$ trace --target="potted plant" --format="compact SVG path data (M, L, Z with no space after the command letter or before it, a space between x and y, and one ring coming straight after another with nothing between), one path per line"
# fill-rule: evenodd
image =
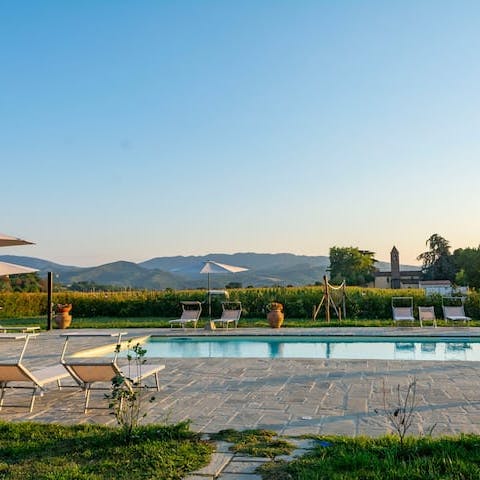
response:
M57 304L55 308L55 322L58 328L62 329L67 328L70 326L72 319L70 312L72 308L72 304Z
M72 304L57 304L55 310L57 314L64 313L68 313L70 312L72 308Z
M268 304L267 307L268 312L267 315L267 319L271 328L280 328L283 323L284 319L283 306L280 302L274 301Z

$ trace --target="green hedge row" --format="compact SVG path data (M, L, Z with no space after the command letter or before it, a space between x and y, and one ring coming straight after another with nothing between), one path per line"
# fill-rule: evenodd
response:
M144 291L109 293L90 293L68 292L54 294L53 303L73 303L72 314L77 317L89 318L94 317L176 317L181 313L180 300L195 300L204 302L202 317L208 316L207 295L203 289L189 291ZM323 293L322 287L304 287L300 288L271 288L230 290L230 301L242 301L244 318L260 318L265 316L267 304L272 301L278 301L284 304L286 318L311 318L314 307L320 303ZM414 306L425 305L435 305L437 317L442 318L442 298L436 295L426 298L422 290L389 290L346 287L346 303L347 319L391 319L391 298L398 296L411 296L414 300ZM0 297L0 318L13 318L46 315L47 311L46 295L38 293L2 293ZM469 295L465 305L466 313L474 319L480 319L480 295L475 292ZM212 296L212 315L220 316L223 297ZM325 313L322 307L318 319L324 318Z

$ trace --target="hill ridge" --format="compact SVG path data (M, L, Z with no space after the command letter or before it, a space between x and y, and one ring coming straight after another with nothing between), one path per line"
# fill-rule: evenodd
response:
M269 253L237 252L232 254L214 253L203 255L156 257L138 263L119 260L92 267L81 267L61 264L34 257L10 255L0 255L0 260L38 269L41 276L45 276L48 271L54 272L56 281L67 285L77 282L94 282L98 284L145 289L161 289L170 288L177 289L202 287L206 282L205 276L200 274L181 272L190 265L208 260L249 268L248 271L235 274L211 275L210 281L213 288L223 287L230 282L238 282L245 286L259 286L290 285L297 286L310 285L322 280L329 265L329 256L318 256L298 255L290 253ZM377 262L377 267L381 270L389 269L389 262ZM401 266L411 268L415 267Z

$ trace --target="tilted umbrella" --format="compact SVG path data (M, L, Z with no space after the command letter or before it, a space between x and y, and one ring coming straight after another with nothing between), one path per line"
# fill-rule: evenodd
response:
M29 245L33 244L33 242L10 236L0 233L0 247L5 247L21 245Z
M6 276L20 274L24 274L33 273L38 271L38 269L35 269L5 262L0 262L0 276Z

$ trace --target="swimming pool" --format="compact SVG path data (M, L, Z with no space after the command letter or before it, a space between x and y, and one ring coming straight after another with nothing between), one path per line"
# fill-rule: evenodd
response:
M147 351L146 357L183 358L307 358L330 359L380 359L385 360L480 361L480 338L460 337L328 337L271 336L205 337L152 337L144 345Z

